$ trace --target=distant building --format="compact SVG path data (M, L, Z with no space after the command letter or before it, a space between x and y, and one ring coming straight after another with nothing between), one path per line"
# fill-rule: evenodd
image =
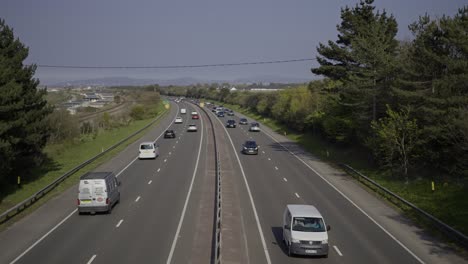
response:
M102 99L101 97L94 93L86 93L84 99L84 100L92 102L97 102L97 101Z

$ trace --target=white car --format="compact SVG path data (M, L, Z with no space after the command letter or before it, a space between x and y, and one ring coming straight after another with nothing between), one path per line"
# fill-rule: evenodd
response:
M260 132L260 128L258 123L251 123L251 125L249 129L249 131L254 132Z
M176 117L175 122L173 123L178 124L183 123L183 121L181 117Z
M195 111L191 112L191 115L197 115L199 114Z
M139 159L143 159L147 158L154 159L158 156L159 156L159 147L152 142L142 142L139 147Z
M188 127L187 131L190 132L196 132L197 130L197 126L193 124L190 124Z

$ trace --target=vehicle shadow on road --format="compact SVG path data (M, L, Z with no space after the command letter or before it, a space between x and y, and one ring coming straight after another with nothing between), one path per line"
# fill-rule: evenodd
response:
M271 229L273 234L276 240L271 243L279 247L286 256L288 254L287 249L285 244L283 241L282 227L272 227Z

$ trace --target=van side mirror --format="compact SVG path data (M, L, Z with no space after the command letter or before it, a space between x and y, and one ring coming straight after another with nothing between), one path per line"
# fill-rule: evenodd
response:
M331 227L330 225L327 225L327 231L330 231Z

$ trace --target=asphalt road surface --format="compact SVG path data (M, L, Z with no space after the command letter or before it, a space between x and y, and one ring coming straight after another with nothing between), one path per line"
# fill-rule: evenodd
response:
M316 159L285 138L262 126L260 132L248 132L248 126L239 125L235 128L225 128L226 119L238 120L240 116L219 118L209 111L214 124L221 166L222 210L221 263L467 263L445 245L433 239L402 216L399 212L359 186L353 179ZM214 141L208 116L195 105L187 102L171 103L170 113L140 140L131 145L111 160L100 166L96 171L114 171L121 181L121 202L115 206L111 214L79 215L76 210L77 185L47 203L0 234L0 263L210 263L212 259L215 195L215 162ZM329 258L299 257L288 257L282 240L281 219L286 204L313 204L318 208L331 228L329 235ZM160 148L160 156L153 160L137 160L138 142L155 140ZM244 155L240 152L242 143L247 140L256 140L260 147L259 155ZM176 139L164 139L162 135L166 129L175 129ZM186 132L188 124L197 124L198 132ZM197 111L201 118L195 121L190 118L191 111ZM174 124L175 116L181 116L184 120L183 124ZM187 115L180 114L180 108L187 108Z

